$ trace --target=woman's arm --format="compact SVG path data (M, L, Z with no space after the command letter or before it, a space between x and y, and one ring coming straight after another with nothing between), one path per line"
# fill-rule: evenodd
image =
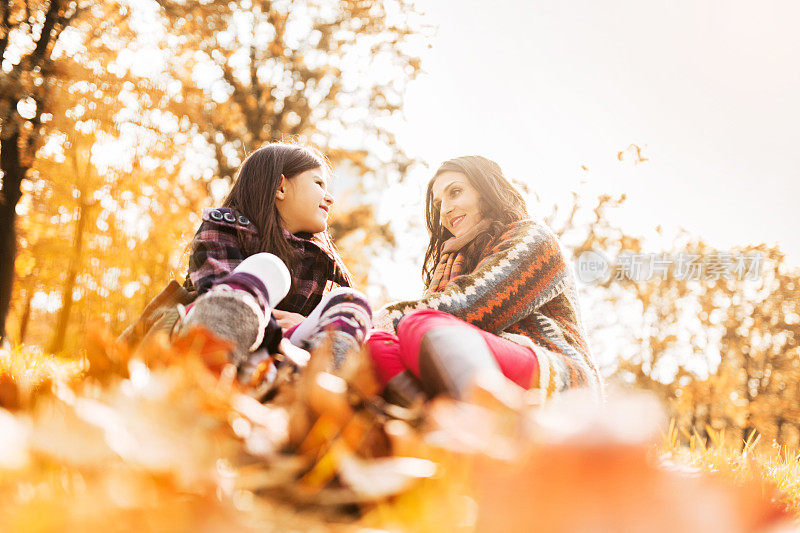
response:
M513 224L501 237L498 243L471 273L457 277L448 284L444 291L427 296L418 300L399 302L388 305L376 313L375 327L394 333L398 322L403 315L414 310L429 308L449 313L486 331L496 334L548 302L566 287L569 271L556 236L546 225L527 220Z

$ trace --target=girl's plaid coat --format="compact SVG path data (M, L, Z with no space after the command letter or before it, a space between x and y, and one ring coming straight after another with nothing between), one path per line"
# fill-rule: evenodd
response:
M227 275L247 257L261 251L259 234L253 223L232 208L204 208L202 216L202 222L192 242L188 273L184 285L187 290L199 295L211 288L215 281ZM319 244L312 240L310 234L292 234L284 230L285 236L297 253L297 266L292 275L292 286L288 294L275 308L307 316L321 300L327 284L331 281L341 286L349 286L337 263Z

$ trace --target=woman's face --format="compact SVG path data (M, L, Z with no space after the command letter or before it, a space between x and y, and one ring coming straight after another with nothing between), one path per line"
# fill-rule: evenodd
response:
M434 208L439 210L441 225L457 237L465 233L482 219L480 208L480 196L477 191L469 182L467 178L463 173L454 171L444 171L436 177L432 187L433 202Z
M298 233L302 232L315 233L321 232L327 229L327 221L330 208L334 200L327 190L327 175L322 168L316 168L301 173L290 179L282 178L282 182L276 195L276 205L284 228L291 233Z

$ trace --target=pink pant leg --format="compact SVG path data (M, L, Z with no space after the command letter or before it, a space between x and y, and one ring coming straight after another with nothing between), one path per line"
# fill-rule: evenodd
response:
M472 328L480 333L496 360L503 374L518 385L526 389L531 387L533 377L538 376L538 363L535 353L530 349L482 330L449 314L436 310L430 310L426 309L413 312L403 318L398 325L399 351L402 363L416 375L419 376L418 352L422 337L433 328L447 326L467 327Z
M406 369L406 368L400 356L400 347L398 337L392 334L381 331L373 331L370 335L365 344L372 360L374 369L379 382L384 386L395 376Z

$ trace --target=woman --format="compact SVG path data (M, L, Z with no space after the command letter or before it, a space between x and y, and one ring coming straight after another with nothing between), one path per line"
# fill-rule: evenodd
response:
M422 271L427 288L421 299L390 304L376 313L374 325L378 330L367 341L379 380L385 385L385 396L400 404L410 403L422 387L429 395L443 392L463 399L478 376L503 376L525 389L538 388L549 394L582 385L600 391L601 381L582 326L574 278L554 234L545 224L529 219L523 197L505 177L496 163L476 155L447 160L429 182L426 195L426 218L430 236Z

